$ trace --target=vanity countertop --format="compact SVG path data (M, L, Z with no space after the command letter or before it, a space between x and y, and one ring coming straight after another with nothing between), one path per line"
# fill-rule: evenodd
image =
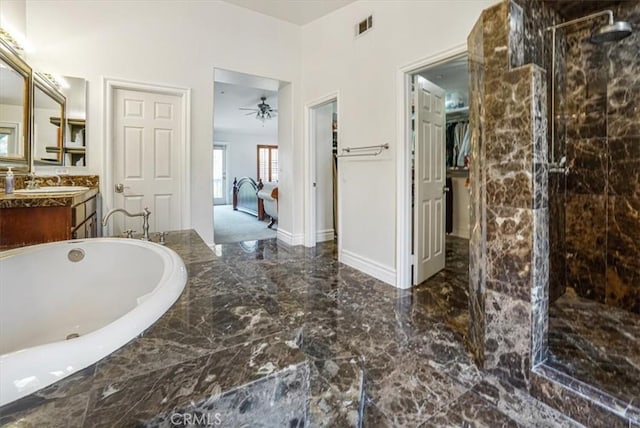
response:
M7 208L53 207L68 206L73 206L96 195L100 190L96 187L91 187L87 190L84 190L71 192L49 193L12 194L0 193L0 209Z
M96 195L99 191L99 177L95 175L61 175L59 185L64 186L80 186L89 187L89 190L73 192L56 193L6 194L4 191L4 182L0 179L0 209L5 208L55 207L66 206L73 206ZM21 176L16 176L15 185L16 189L22 189L26 187L25 182L28 177L23 175ZM49 176L39 176L38 179L44 180L51 179ZM45 181L45 185L50 185Z

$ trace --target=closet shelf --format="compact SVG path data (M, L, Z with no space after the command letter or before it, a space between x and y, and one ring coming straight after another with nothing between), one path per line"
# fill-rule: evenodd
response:
M445 111L447 121L448 120L460 118L464 118L468 117L469 112L469 108L467 105L466 107L462 107L455 109Z
M469 169L461 168L447 168L447 173L445 174L449 177L468 177L469 175Z

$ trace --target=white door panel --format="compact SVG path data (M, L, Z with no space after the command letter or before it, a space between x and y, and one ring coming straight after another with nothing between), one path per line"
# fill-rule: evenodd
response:
M445 208L444 197L445 175L444 138L445 116L444 107L445 91L420 76L416 76L414 101L415 109L415 128L416 132L415 157L415 192L414 237L415 249L414 284L419 284L445 267L445 259L444 237L445 231L444 222Z
M114 183L124 185L123 193L115 193L114 204L116 208L123 208L132 213L140 212L147 206L151 212L150 221L150 232L180 229L182 220L181 177L181 158L180 137L182 130L181 98L177 96L130 90L116 89L114 100ZM120 234L123 230L130 229L142 232L142 218L130 218L117 214L112 217L114 234Z

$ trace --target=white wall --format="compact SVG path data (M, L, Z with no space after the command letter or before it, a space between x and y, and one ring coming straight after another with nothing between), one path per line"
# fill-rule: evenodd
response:
M18 32L22 36L26 35L26 0L2 0L0 3L0 26L12 32ZM19 35L16 34L11 34L15 37Z
M303 27L303 102L307 103L335 91L340 92L339 148L374 145L388 143L392 148L376 158L348 158L340 160L340 202L342 217L342 246L344 251L357 256L367 264L387 273L387 279L392 277L395 270L396 200L396 159L398 146L396 116L397 103L396 80L399 67L466 43L467 36L483 9L493 4L495 0L462 0L454 2L447 0L426 1L357 1ZM373 13L373 31L356 39L354 35L354 24Z
M27 34L37 50L29 59L36 70L45 70L55 74L85 77L88 81L87 135L88 139L88 172L103 175L104 137L104 105L102 79L108 77L191 88L191 155L192 225L209 245L213 242L211 165L213 136L213 72L215 67L263 76L291 83L290 106L279 106L280 111L288 109L294 117L288 116L290 132L280 136L281 146L284 138L291 138L286 144L293 153L287 159L291 164L282 166L285 170L292 169L295 156L299 157L298 165L302 163L301 149L295 148L293 140L300 144L302 132L300 85L301 51L301 27L222 2L139 1L27 0ZM291 214L280 218L280 228L291 231L302 226L293 224L294 212L302 213L302 202L295 208L291 199L283 198L280 207Z
M27 0L26 28L28 36L38 51L28 57L35 69L60 74L86 77L89 82L88 131L88 172L102 174L104 119L102 85L104 76L192 88L192 133L191 150L192 224L208 243L213 243L211 192L211 176L213 67L268 77L290 83L279 90L280 199L279 204L279 237L287 237L290 243L302 243L304 178L303 169L302 116L304 104L336 91L340 93L340 147L390 143L391 149L375 159L357 158L340 160L343 249L388 271L395 270L395 223L397 134L396 111L396 81L398 68L411 62L466 43L466 37L483 9L493 4L496 0L357 1L303 27L297 26L222 2L143 1L111 2L90 2L79 0ZM370 14L374 16L374 30L358 39L354 39L354 24Z
M333 231L333 159L332 150L333 132L332 128L333 114L336 110L336 103L333 102L319 107L315 109L316 174L316 236L325 235L321 240L325 240L329 235L332 240L334 234L326 231Z
M231 201L232 190L234 177L240 178L244 176L249 176L255 180L257 177L257 145L278 145L278 140L277 136L254 135L235 132L220 132L216 131L214 135L215 140L215 144L226 145L228 187L226 191L229 201Z

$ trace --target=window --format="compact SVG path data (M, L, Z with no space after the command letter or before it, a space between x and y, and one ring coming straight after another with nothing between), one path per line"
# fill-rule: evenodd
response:
M278 181L278 146L262 145L258 145L257 148L257 178L262 180L264 182Z

